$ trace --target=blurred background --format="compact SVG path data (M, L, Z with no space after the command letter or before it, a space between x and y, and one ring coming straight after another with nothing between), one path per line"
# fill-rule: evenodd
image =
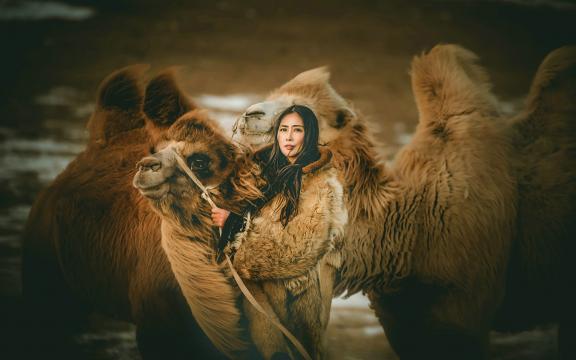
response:
M408 141L417 121L417 114L410 88L409 69L411 58L439 43L457 43L477 53L492 77L495 92L502 101L506 113L513 114L521 105L537 66L550 51L563 45L576 44L576 2L560 0L436 1L281 1L275 0L217 1L88 0L48 1L0 0L0 76L2 83L0 90L0 358L20 360L25 352L6 352L4 344L26 335L26 329L18 328L23 310L20 304L20 235L35 195L51 181L84 146L87 139L85 125L92 111L99 82L112 71L134 63L151 64L150 76L168 66L180 66L181 83L186 92L200 105L207 108L228 129L242 110L302 71L324 65L330 66L334 88L354 104L374 127L385 158L390 159L400 146ZM363 296L355 296L349 300L335 299L328 334L328 359L395 359L382 330ZM108 319L95 318L67 345L84 359L139 359L132 326ZM550 326L518 334L493 333L491 351L494 359L547 359L556 357L556 327Z

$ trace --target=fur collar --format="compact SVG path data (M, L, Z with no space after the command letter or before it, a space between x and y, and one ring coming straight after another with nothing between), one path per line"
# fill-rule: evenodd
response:
M328 147L324 146L319 146L320 155L319 159L303 167L302 170L303 174L312 173L318 170L324 166L329 163L332 157L332 152ZM254 153L254 157L260 164L264 163L268 160L273 145L271 144L260 149Z
M320 146L319 148L320 154L320 158L314 162L311 163L303 167L302 170L304 174L311 173L316 171L321 168L325 165L329 163L332 157L332 152L326 147Z

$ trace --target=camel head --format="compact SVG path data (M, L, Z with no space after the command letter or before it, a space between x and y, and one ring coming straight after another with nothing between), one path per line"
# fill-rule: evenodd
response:
M232 172L236 162L237 152L235 147L223 134L214 121L210 119L204 110L194 110L179 118L158 141L151 155L145 157L138 162L137 166L138 170L133 180L133 184L154 206L162 215L175 215L184 224L195 220L192 213L201 208L206 208L208 204L201 197L201 190L186 174L177 161L178 155L182 158L187 166L197 177L204 186L210 189L216 189L225 183Z
M207 188L218 206L238 211L248 201L261 196L258 186L262 186L258 167L226 137L216 122L210 119L206 111L195 109L183 115L164 133L159 138L150 155L143 158L137 164L138 170L133 179L133 184L163 217L175 220L178 227L191 229L201 224L210 224L210 205L202 196L202 190L186 173L185 166L194 173L203 186Z
M272 141L273 124L281 112L291 105L298 104L310 107L318 117L320 130L320 143L326 143L331 142L340 135L342 129L350 126L356 122L357 118L355 113L351 107L332 87L329 82L330 74L326 68L320 67L302 73L272 92L264 102L251 105L237 121L235 131L239 136L238 140L242 143L257 148L267 144Z
M383 163L379 159L379 155L367 123L357 111L340 95L335 91L329 82L330 74L326 68L320 67L301 73L277 89L271 92L265 101L251 106L238 119L235 128L235 134L239 135L237 140L256 149L272 141L273 124L283 110L293 104L300 104L310 107L315 113L319 122L320 137L319 142L329 146L333 154L332 163L339 172L344 186L356 192L351 198L352 203L349 207L349 213L354 216L361 212L368 213L372 218L379 208L359 200L364 198L356 193L370 194L378 190L381 182L389 178Z

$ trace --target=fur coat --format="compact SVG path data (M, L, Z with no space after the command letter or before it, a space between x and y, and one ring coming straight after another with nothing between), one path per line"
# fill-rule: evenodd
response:
M347 222L347 213L343 201L343 193L342 186L337 177L337 173L330 163L331 154L328 149L323 149L319 160L303 168L302 183L297 213L288 223L285 228L281 225L279 210L280 200L278 195L261 208L257 215L249 220L245 230L237 235L233 246L236 250L234 257L234 265L241 277L252 280L291 279L305 275L316 267L323 258L328 257L328 261L337 268L340 264L338 253L344 228Z
M347 220L347 212L343 202L343 190L336 171L330 164L331 152L321 148L321 156L319 160L303 168L302 183L297 213L284 228L281 223L278 207L280 199L276 196L260 209L256 216L249 220L244 231L238 234L232 247L236 250L233 261L235 269L246 282L256 298L267 303L263 306L291 331L315 359L322 359L324 334L328 321L336 271L341 265L340 247ZM253 334L262 334L262 338L253 339L265 358L269 358L276 352L294 353L285 342L283 335L248 304L244 305Z

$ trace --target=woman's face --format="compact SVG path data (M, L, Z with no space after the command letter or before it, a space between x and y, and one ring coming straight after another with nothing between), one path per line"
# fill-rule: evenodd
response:
M294 162L301 151L303 147L304 137L305 132L303 120L298 113L290 113L282 118L278 131L277 136L278 143L282 153L287 158L290 163L294 163Z

